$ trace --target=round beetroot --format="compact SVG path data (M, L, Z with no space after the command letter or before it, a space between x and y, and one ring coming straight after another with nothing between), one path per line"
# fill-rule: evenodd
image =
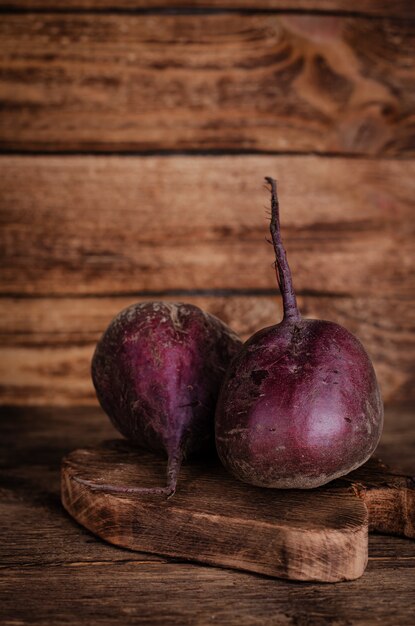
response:
M221 382L230 359L242 347L239 338L219 319L190 304L154 302L131 305L114 318L98 343L92 361L92 378L100 404L118 430L131 441L147 449L166 453L168 458L167 483L163 488L128 488L102 484L99 489L120 493L161 493L172 495L176 488L177 476L183 458L207 450L214 445L214 412Z
M361 343L346 329L332 322L302 318L298 310L290 272L280 235L279 214L275 180L267 178L272 190L272 203L271 234L276 256L277 276L283 299L284 315L282 323L260 330L248 340L228 370L216 409L216 444L218 453L225 467L238 479L257 486L280 488L310 488L317 487L349 472L364 463L375 449L381 433L383 420L383 406L373 366Z

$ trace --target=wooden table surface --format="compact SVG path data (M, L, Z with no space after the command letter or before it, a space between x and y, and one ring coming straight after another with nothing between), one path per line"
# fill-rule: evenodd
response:
M145 624L157 626L161 624L193 625L216 624L303 626L370 624L413 625L415 602L415 542L399 538L371 535L369 563L364 576L356 581L332 585L288 582L251 574L199 565L123 550L103 543L70 519L61 506L59 492L59 469L61 457L72 449L113 437L115 432L100 411L92 408L37 408L2 409L0 442L2 471L0 512L1 542L0 623L9 626L28 624ZM407 407L387 410L385 431L378 453L384 461L409 474L414 474L415 424L414 411Z

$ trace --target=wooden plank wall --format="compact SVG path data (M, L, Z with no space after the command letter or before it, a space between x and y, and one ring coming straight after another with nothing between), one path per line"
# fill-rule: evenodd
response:
M88 366L95 341L116 312L134 301L159 298L193 302L221 317L244 336L281 318L281 305L275 289L272 249L266 244L268 195L261 182L266 174L279 178L283 231L303 314L338 321L360 337L373 358L387 403L414 400L413 267L413 206L415 195L415 6L412 1L352 0L183 0L154 2L101 0L0 0L0 402L12 404L94 404Z

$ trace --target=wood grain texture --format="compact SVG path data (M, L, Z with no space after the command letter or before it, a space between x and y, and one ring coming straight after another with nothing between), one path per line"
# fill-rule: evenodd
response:
M396 626L397 616L401 626L413 626L413 559L407 561L398 559L394 566L374 563L363 578L343 585L308 584L270 579L249 574L187 564L137 564L129 558L115 568L106 563L83 567L34 567L8 571L3 584L5 600L0 610L10 621L19 619L26 624L51 623L79 624L80 618L85 623L116 626L120 623L120 614L126 624L185 626L204 626L217 620L228 626L330 626L337 623L349 626ZM13 595L18 592L21 601L17 603Z
M190 463L182 468L177 493L167 501L163 496L117 495L94 489L104 483L124 487L155 487L165 484L165 460L137 449L122 440L113 440L91 448L74 450L62 461L62 504L74 519L103 539L116 545L139 551L182 558L294 580L333 582L356 579L362 575L367 563L367 536L369 524L373 530L415 538L415 482L410 478L397 476L376 459L344 478L321 488L307 491L259 489L240 483L229 476L220 464L203 462Z
M0 145L2 149L29 150L232 150L407 155L414 154L415 51L415 22L410 20L374 19L309 15L277 15L227 13L216 15L24 14L3 14L0 24L0 96L1 100Z
M256 489L235 481L220 465L190 464L182 468L178 491L170 500L157 496L120 496L94 490L93 485L105 483L131 487L136 486L150 487L163 485L165 481L165 461L152 455L138 451L122 441L116 440L92 448L76 450L67 456L62 463L62 502L65 508L77 521L97 535L113 544L135 550L182 558L289 579L328 582L356 579L362 575L367 563L368 517L366 508L356 494L346 489L339 494L325 491L293 492ZM86 480L91 486L79 483Z
M404 476L386 466L379 460L373 458L358 470L346 476L343 480L349 484L355 492L363 501L367 507L369 514L369 531L375 532L400 535L415 539L415 476Z
M118 295L147 291L224 289L241 290L275 289L276 281L272 265L274 258L272 248L264 242L268 234L269 194L263 186L264 175L274 175L279 179L282 229L297 292L412 297L415 283L412 255L414 245L413 202L415 195L415 161L340 159L309 157L231 156L221 157L33 157L3 156L0 160L0 213L2 224L0 235L1 264L0 293L44 295L109 294Z
M241 572L200 566L120 549L97 540L63 513L59 500L59 468L61 457L75 447L93 445L98 440L114 437L115 432L100 410L80 408L60 409L44 408L2 409L0 420L0 459L1 463L0 516L1 535L0 550L0 577L1 587L0 620L6 623L20 620L26 624L49 624L117 626L122 618L125 623L149 626L205 626L210 623L244 626L331 626L335 623L350 626L374 626L381 623L387 626L413 626L413 581L415 562L415 541L373 534L369 541L369 564L363 577L347 584L337 585L295 583ZM387 410L380 453L389 463L402 463L404 472L414 473L413 454L414 446L413 409L395 409Z
M133 303L155 298L131 296L132 297L15 299L0 298L0 399L2 403L21 404L92 404L96 402L90 376L90 362L95 344L111 320L119 311ZM413 333L413 301L372 298L337 298L300 296L299 305L304 316L332 320L344 326L360 339L372 358L386 403L414 400L414 375L415 345ZM180 297L164 296L165 300L190 302L221 318L245 339L261 328L276 323L282 316L280 296L225 296L221 297L191 296L184 294Z
M194 9L245 10L300 11L315 13L353 13L365 15L386 16L394 16L400 18L406 18L415 16L415 8L412 0L361 0L152 0L150 6L148 0L65 0L58 3L54 0L0 0L0 7L5 9L48 10L55 12L71 10L84 11L94 10L101 11L114 9L119 10L137 10L156 11L162 9Z
M63 513L59 501L59 467L62 456L77 447L93 445L98 440L114 437L115 431L99 409L60 409L43 407L30 409L2 408L0 421L1 507L0 577L1 587L0 618L3 622L18 621L33 625L63 623L71 626L94 623L100 626L118 626L121 616L125 623L152 626L168 623L173 626L204 626L213 621L232 626L256 626L260 624L276 626L332 626L336 623L351 626L373 626L380 623L386 626L413 626L413 581L415 561L415 541L372 534L369 541L369 562L364 577L344 585L305 584L273 579L246 573L201 566L115 548L97 540ZM395 409L387 410L381 457L403 464L405 472L414 473L414 446L413 409Z

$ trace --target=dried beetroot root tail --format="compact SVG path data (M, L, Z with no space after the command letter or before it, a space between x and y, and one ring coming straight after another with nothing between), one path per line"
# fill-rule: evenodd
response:
M141 487L137 486L131 487L106 483L97 483L74 476L74 480L80 484L88 487L94 491L101 492L105 492L110 494L133 495L165 495L167 499L173 496L176 491L178 477L183 458L181 450L169 456L167 463L167 481L165 487Z

